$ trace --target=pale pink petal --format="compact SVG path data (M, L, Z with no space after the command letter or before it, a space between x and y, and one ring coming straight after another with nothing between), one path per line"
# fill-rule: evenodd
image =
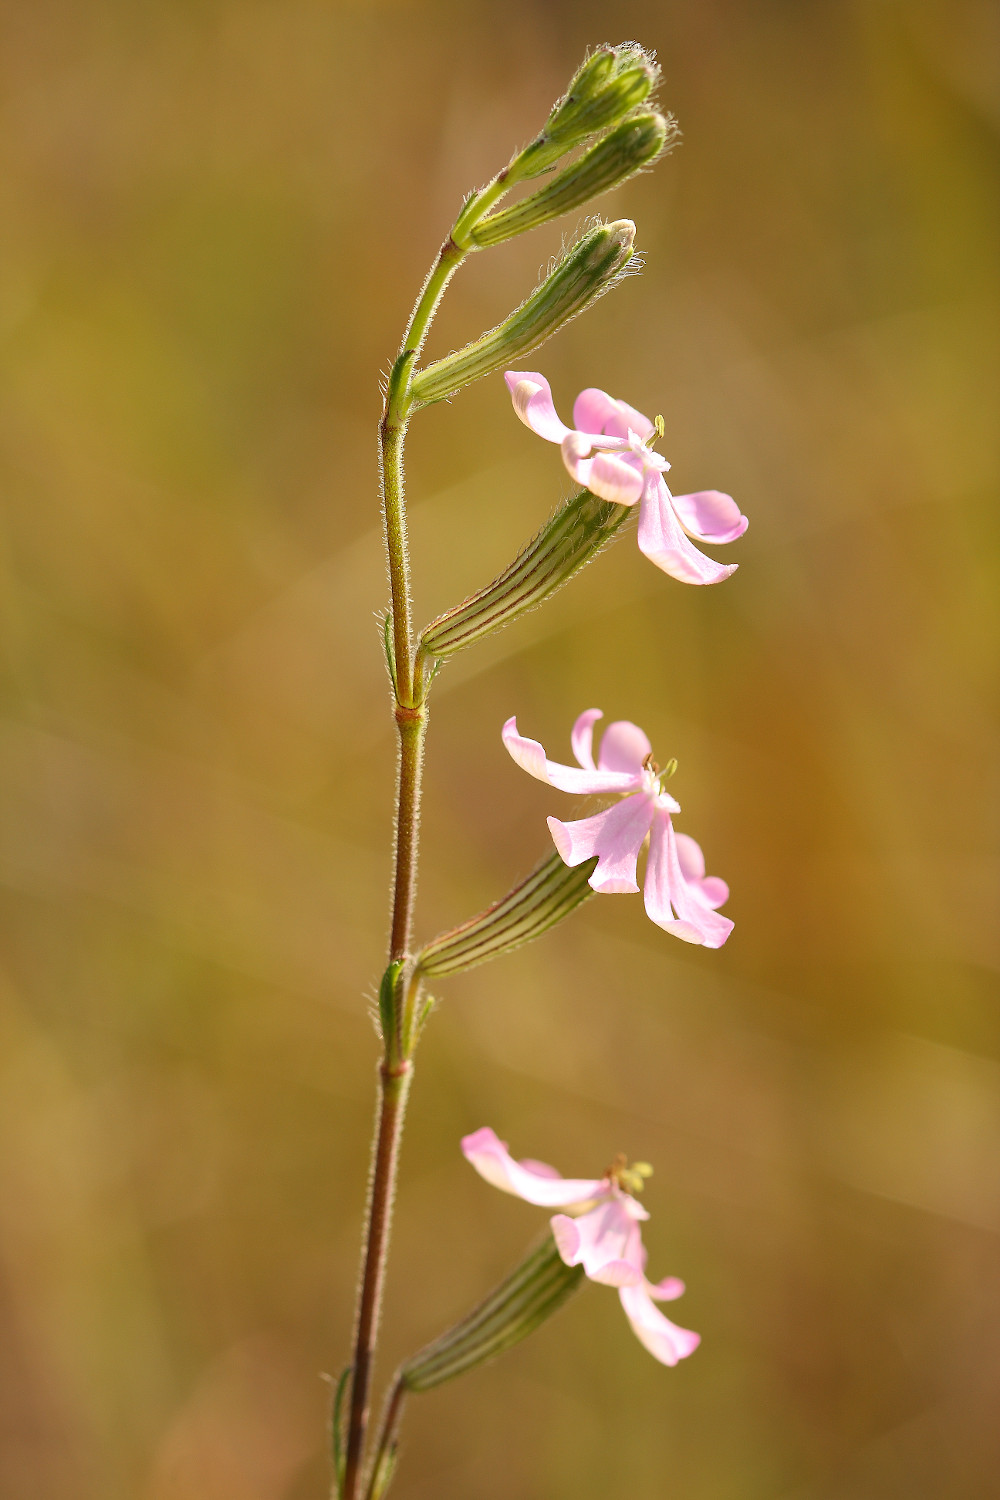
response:
M525 1169L543 1178L561 1179L561 1174L552 1165L528 1158L522 1158L519 1163Z
M594 725L603 715L603 711L598 709L590 709L581 714L575 722L571 734L571 746L578 761L583 768L589 770L596 769L592 750Z
M700 1343L700 1335L673 1324L652 1303L648 1283L642 1282L621 1287L618 1295L635 1334L654 1357L668 1366L676 1365L679 1360L693 1353Z
M637 859L654 815L654 806L650 797L640 793L623 799L614 806L589 818L565 822L549 816L547 823L557 850L567 866L576 866L595 855L599 856L598 866L588 880L592 888L603 893L635 893L639 889L636 878Z
M680 867L674 833L668 814L658 811L652 822L650 833L650 845L644 884L644 902L647 915L660 927L685 941L718 949L725 943L734 925L729 919L721 916L689 889Z
M624 457L599 450L592 458L587 456L591 450L587 436L570 431L562 443L563 459L568 472L582 486L601 498L627 506L635 505L642 493L643 481L641 468Z
M706 872L705 858L700 846L691 836L683 833L675 833L675 839L679 865L684 878L689 882L704 880Z
M602 739L597 763L601 770L620 772L630 772L637 776L641 775L645 762L652 752L650 741L641 728L630 721L613 721L607 728Z
M555 410L549 383L539 372L523 372L507 371L504 377L513 402L514 410L522 422L538 435L551 442L560 443L569 430L559 418Z
M683 1295L686 1289L683 1281L675 1277L668 1277L655 1284L646 1282L646 1290L648 1295L658 1301L674 1300Z
M674 837L680 869L689 890L713 909L725 904L729 897L729 887L725 881L717 877L706 877L704 856L700 847L694 839L683 833L675 832Z
M721 565L701 553L686 536L673 510L670 494L660 473L647 469L639 516L638 543L640 550L664 571L680 581L693 584L712 584L727 578L735 571L736 565Z
M557 1214L550 1222L561 1258L569 1265L582 1264L588 1279L619 1287L630 1285L642 1279L645 1256L638 1224L620 1197L610 1197L576 1219Z
M581 392L574 403L573 414L574 426L581 431L593 434L603 434L626 438L630 428L643 440L649 439L654 430L654 424L641 413L624 402L616 400L603 391L596 388L588 388Z
M505 747L517 764L535 778L561 790L582 795L599 793L634 792L637 782L636 775L626 773L575 768L548 760L540 743L518 733L516 719L512 717L503 725L502 736Z
M607 1180L562 1179L551 1167L529 1161L518 1162L510 1156L505 1143L500 1141L491 1128L485 1127L461 1139L462 1152L479 1174L491 1185L531 1203L546 1207L564 1207L588 1202L597 1197L606 1196L610 1190Z
M674 510L685 530L697 540L714 544L728 543L744 534L748 527L748 518L742 515L736 502L727 494L713 490L672 497Z
M696 888L697 892L710 908L715 909L723 905L729 900L730 892L728 885L724 880L718 877L707 877L702 881L697 883Z

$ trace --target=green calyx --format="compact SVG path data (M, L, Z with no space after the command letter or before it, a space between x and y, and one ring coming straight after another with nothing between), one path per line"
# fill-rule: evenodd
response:
M551 1232L467 1317L407 1361L398 1374L403 1389L412 1392L429 1390L493 1358L519 1343L557 1311L580 1286L584 1275L582 1266L566 1266L560 1257Z
M562 504L498 578L430 623L421 633L418 649L423 656L442 661L516 620L546 600L617 537L636 512L631 508L603 499L583 489Z
M501 243L515 235L527 232L584 204L628 179L635 173L652 164L677 137L675 121L653 112L634 116L619 124L542 188L517 203L484 216L470 229L471 246L482 248Z
M433 363L413 376L408 395L414 408L445 399L472 382L513 364L536 348L619 281L633 255L635 225L628 219L598 224L589 229L560 260L526 301L499 325L463 349Z
M472 919L436 938L421 949L414 962L415 978L450 975L466 971L531 942L567 916L594 893L588 881L596 866L596 857L574 868L568 867L554 851L503 898Z

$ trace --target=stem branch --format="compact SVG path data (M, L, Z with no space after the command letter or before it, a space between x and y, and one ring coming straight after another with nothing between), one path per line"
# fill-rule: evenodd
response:
M373 1500L373 1492L381 1461L392 1448L396 1441L407 1392L401 1380L398 1376L394 1383L387 1401L378 1440L372 1461L370 1485L367 1500Z

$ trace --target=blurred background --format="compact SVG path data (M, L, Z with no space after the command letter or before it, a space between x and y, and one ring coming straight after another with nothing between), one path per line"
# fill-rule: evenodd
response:
M519 1256L544 1216L487 1188L460 1158L458 1136L483 1125L571 1175L599 1174L616 1151L651 1160L650 1271L688 1281L676 1317L704 1335L696 1357L667 1371L636 1345L613 1294L594 1287L507 1360L411 1403L399 1499L976 1500L997 1494L1000 1357L1000 940L993 721L997 659L998 11L986 0L623 0L611 11L593 1L39 0L5 9L0 322L3 326L0 1093L0 1492L19 1500L307 1500L325 1493L327 1386L349 1344L377 1050L368 1012L386 940L393 736L374 616L385 596L375 493L378 386L417 288L462 199L536 132L588 45L634 37L658 52L684 143L656 170L599 205L635 219L647 267L538 355L563 412L592 383L665 420L674 489L728 489L752 520L723 588L689 589L659 575L626 539L541 612L444 670L433 696L418 929L427 936L498 896L547 849L544 815L572 804L517 772L498 739L508 714L564 759L572 718L591 703L646 727L712 871L730 880L735 934L721 953L689 948L649 925L637 898L596 899L541 944L449 984L418 1061L388 1293L382 1372L460 1313ZM420 416L408 455L419 620L491 577L570 487L557 453L516 422L499 376ZM442 354L505 316L573 226L566 223L478 257L456 279L431 341Z

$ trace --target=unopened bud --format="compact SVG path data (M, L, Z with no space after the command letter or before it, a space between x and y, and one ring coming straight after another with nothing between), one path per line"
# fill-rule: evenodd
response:
M547 169L564 154L590 136L607 130L640 106L649 96L659 79L659 69L654 60L635 44L626 43L615 47L601 48L585 61L574 77L566 94L553 109L543 131L512 165L512 180L530 178Z
M543 188L518 202L481 219L471 232L471 243L478 247L495 245L513 236L533 229L586 203L600 194L620 184L635 173L655 161L677 134L675 122L655 112L631 118L621 123Z
M636 226L629 219L598 225L587 232L562 258L528 299L500 325L463 349L432 364L413 377L409 394L415 407L444 399L475 380L517 363L522 356L529 353L608 290L618 280L632 256Z

